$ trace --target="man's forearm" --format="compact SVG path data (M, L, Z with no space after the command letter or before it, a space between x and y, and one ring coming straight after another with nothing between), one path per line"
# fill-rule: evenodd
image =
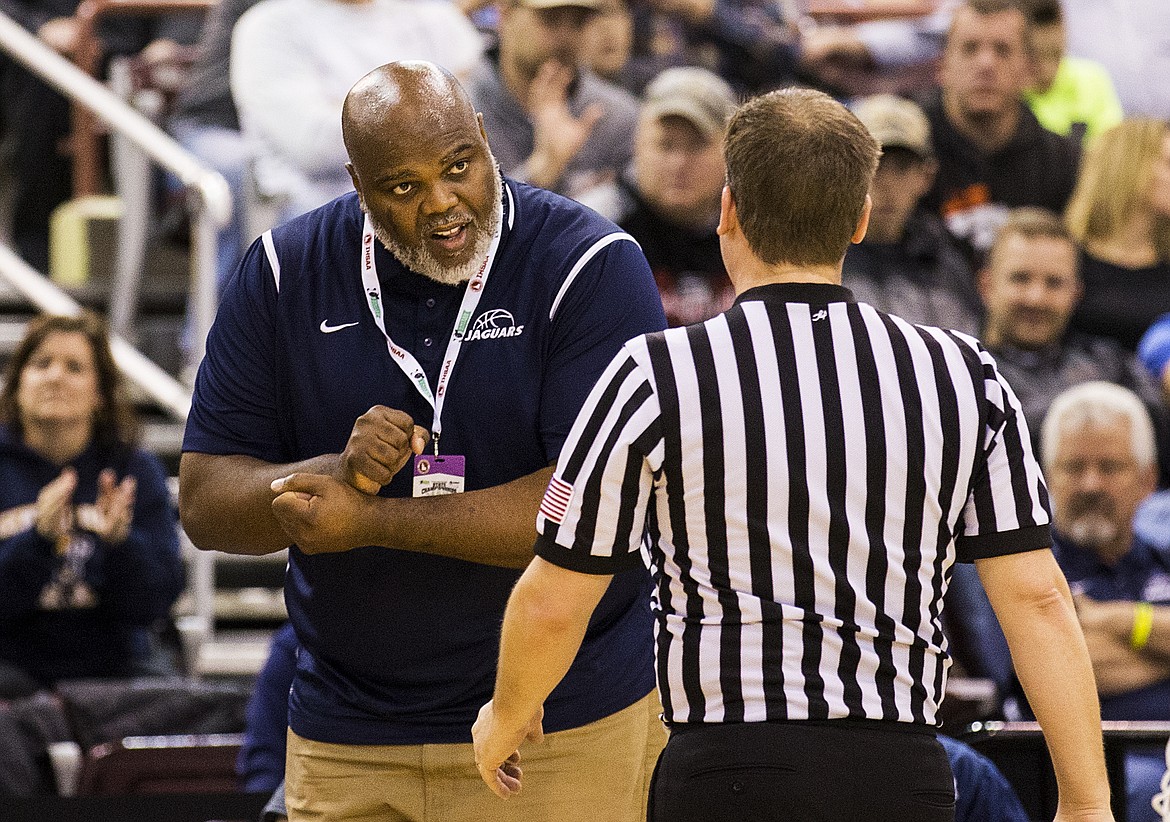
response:
M493 699L482 707L472 729L476 765L485 784L504 800L521 789L520 744L525 740L540 741L543 703L568 670L579 649L592 614L613 577L576 573L536 557L521 577L509 598L502 630L500 655Z
M1144 688L1170 676L1170 668L1166 664L1131 647L1129 637L1121 638L1101 633L1093 633L1082 624L1099 694L1104 698Z
M337 465L339 455L326 455L290 464L272 464L250 457L234 455L223 456L187 452L183 454L180 462L179 507L181 521L187 534L198 548L236 554L258 555L272 553L288 547L292 541L273 515L271 505L273 495L269 485L274 479L297 471L332 474Z
M1123 600L1096 600L1086 596L1075 597L1078 617L1087 643L1100 694L1109 695L1130 691L1170 677L1170 606Z
M375 502L379 513L374 517L375 543L383 546L444 556L501 567L525 568L532 559L537 511L553 470L549 467L501 485L466 493L424 498L378 498Z
M506 726L520 726L528 721L567 672L579 649L593 611L609 584L610 576L590 576L569 571L537 558L517 583L509 599L502 630L499 665L493 703L497 718Z
M1098 697L1091 665L1069 600L1054 598L1046 603L1037 603L1032 620L1023 620L1007 635L1018 677L1044 733L1060 788L1062 803L1067 800L1076 808L1095 804L1108 807L1109 797L1104 762Z
M1043 730L1059 786L1060 806L1068 812L1108 812L1109 792L1105 768L1098 699L1090 660L1066 583L1049 550L978 561L977 566L1012 653L1017 675Z
M331 476L299 474L281 478L271 490L277 494L271 507L288 537L307 553L339 552L369 545L431 554L502 567L523 568L531 561L537 511L553 469L547 468L498 486L464 493L422 498L387 498L368 495Z

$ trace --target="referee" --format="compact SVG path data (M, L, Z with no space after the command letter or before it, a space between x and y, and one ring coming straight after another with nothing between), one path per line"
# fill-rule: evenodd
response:
M955 332L911 324L858 302L839 284L845 248L864 237L870 207L867 192L880 151L862 124L829 96L806 90L784 90L755 99L735 113L724 142L729 181L722 194L721 250L738 297L734 307L705 323L636 338L626 344L596 385L565 445L538 516L537 556L516 585L506 611L494 700L483 707L474 730L477 764L488 786L505 798L521 788L520 743L539 737L541 704L566 671L612 574L646 559L654 575L658 682L670 735L651 788L650 822L793 820L940 822L954 818L953 778L934 731L949 664L940 613L952 562L974 562L1011 646L1017 672L1045 732L1060 788L1059 820L1111 820L1095 685L1068 589L1051 555L1046 491L1017 400L978 341Z

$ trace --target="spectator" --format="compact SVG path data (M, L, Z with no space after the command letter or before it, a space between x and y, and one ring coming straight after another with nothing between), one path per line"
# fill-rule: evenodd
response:
M1065 220L1083 250L1081 269L1086 293L1071 323L1078 330L1114 338L1129 350L1135 350L1143 333L1170 305L1170 129L1165 122L1148 119L1127 119L1101 136L1088 151Z
M919 204L932 184L938 167L931 146L929 121L914 102L889 95L876 95L857 102L854 112L882 147L882 156L870 190L873 207L865 240L848 248L844 262L843 283L860 300L912 322L939 326L974 335L978 332L981 310L972 269L948 233L940 218Z
M49 271L49 223L53 209L73 196L73 170L66 143L72 128L70 101L30 72L5 56L0 59L0 119L11 147L13 241L17 251L34 269ZM177 41L190 42L198 27L196 16L178 15L165 19L113 16L103 20L97 31L106 55L135 54L153 44L156 55L171 52ZM74 16L79 0L0 0L0 12L7 14L63 56L73 58L80 47L80 23Z
M90 313L75 317L43 316L31 321L7 368L0 409L0 698L12 698L69 678L176 673L173 660L161 650L151 629L168 614L184 584L174 513L163 471L156 459L133 445L132 424L107 340L105 324Z
M1094 61L1066 55L1066 34L1060 0L1028 0L1022 5L1029 17L1035 77L1033 84L1025 93L1025 98L1033 113L1044 127L1051 131L1088 142L1122 120L1122 110L1111 80L1104 67Z
M276 202L276 222L287 220L352 190L340 125L342 102L348 89L368 71L393 59L434 61L458 75L466 75L481 54L481 38L468 19L446 0L263 0L238 19L231 41L231 88L242 126L255 151L254 176L258 196Z
M1082 293L1076 242L1057 216L1039 208L1016 209L1000 232L979 277L979 288L987 313L981 340L995 355L1000 368L1015 389L1029 424L1036 433L1054 398L1070 386L1091 380L1103 380L1121 385L1135 392L1146 406L1164 439L1170 425L1159 388L1133 353L1122 348L1115 340L1068 329L1069 323Z
M950 231L969 245L976 258L987 251L1011 207L1034 205L1062 212L1073 189L1077 172L1078 144L1044 129L1021 99L1030 73L1028 22L1023 13L1008 0L968 0L956 9L947 35L940 72L941 90L926 104L939 171L924 204L942 214Z
M736 105L735 95L723 79L699 67L681 67L664 70L647 88L636 131L632 167L616 182L596 190L583 201L619 224L639 243L653 271L670 325L681 325L706 319L730 306L734 294L720 255L718 234L719 201L726 173L722 153L722 138L725 125Z
M174 104L169 129L178 142L201 161L223 175L229 186L233 202L232 221L219 232L217 279L221 288L235 268L250 237L246 236L243 189L245 173L251 156L241 130L229 83L229 61L232 32L239 17L259 0L219 0L209 11L200 35L196 60L187 73Z
M506 0L500 11L498 48L481 61L468 82L468 90L486 128L501 168L508 176L573 197L617 177L630 161L638 107L637 100L626 91L602 79L583 65L587 51L586 31L601 5L601 0Z
M603 0L592 23L585 31L586 41L583 52L583 61L595 74L606 81L625 88L635 94L640 93L642 84L636 84L629 72L633 35L633 20L630 9L625 0Z
M762 0L648 0L634 6L636 39L652 48L655 44L643 38L666 39L673 44L673 52L666 55L684 64L698 64L717 72L740 92L753 94L792 84L796 77L799 49L796 22L785 17L784 4ZM643 49L635 47L635 54L641 54Z
M1109 383L1091 381L1069 389L1054 400L1042 427L1042 458L1051 496L1055 533L1054 552L1072 587L1100 694L1103 720L1170 720L1170 556L1135 536L1132 525L1137 506L1153 492L1157 473L1152 426L1142 403L1131 391ZM1126 756L1127 805L1131 822L1156 820L1149 802L1157 791L1164 766L1160 746L1148 752Z
M1170 631L1154 631L1146 622L1152 619L1155 626L1170 615L1164 604L1170 602L1170 559L1135 538L1131 524L1138 505L1154 491L1155 465L1152 430L1143 406L1131 392L1106 382L1089 382L1071 388L1054 400L1042 430L1043 460L1049 481L1060 562L1081 601L1078 608L1095 665L1104 719L1170 719L1170 672L1160 648L1170 640ZM1141 603L1157 604L1150 616L1139 613ZM1128 607L1107 609L1100 607L1117 601L1128 603Z

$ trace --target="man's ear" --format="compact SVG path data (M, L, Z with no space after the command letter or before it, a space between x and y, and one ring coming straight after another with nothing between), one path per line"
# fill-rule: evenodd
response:
M484 117L482 112L477 112L476 116L479 129L482 138L487 142L487 138L486 131L484 124Z
M872 198L867 194L865 200L863 208L853 235L851 238L851 243L856 244L861 242L864 238L867 231L872 210Z
M1023 76L1019 79L1024 89L1033 88L1038 84L1040 73L1040 63L1033 47L1025 47L1025 71Z
M738 228L738 220L736 206L729 186L725 185L722 190L721 195L721 203L719 224L716 229L718 235L722 236L729 233L734 229Z
M975 281L976 289L985 307L988 302L988 296L990 292L992 275L986 263L976 272Z
M1145 496L1152 494L1157 490L1158 472L1156 457L1153 464L1142 467L1139 480L1142 484L1146 492Z
M919 195L919 199L927 194L931 189L937 176L938 166L938 160L932 157L922 160L920 183L921 181L921 189Z
M346 162L345 167L350 176L354 188L360 195L362 192L360 181L352 162Z

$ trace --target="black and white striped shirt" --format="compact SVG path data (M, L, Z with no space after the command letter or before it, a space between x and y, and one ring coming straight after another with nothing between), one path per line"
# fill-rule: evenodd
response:
M1047 494L1017 400L978 341L956 332L914 325L855 301L845 287L816 284L780 284L747 290L729 311L702 324L631 339L600 378L569 436L538 517L537 554L558 565L587 573L611 573L646 558L654 575L658 678L668 722L716 722L856 718L934 725L949 664L939 613L951 563L1049 546Z

